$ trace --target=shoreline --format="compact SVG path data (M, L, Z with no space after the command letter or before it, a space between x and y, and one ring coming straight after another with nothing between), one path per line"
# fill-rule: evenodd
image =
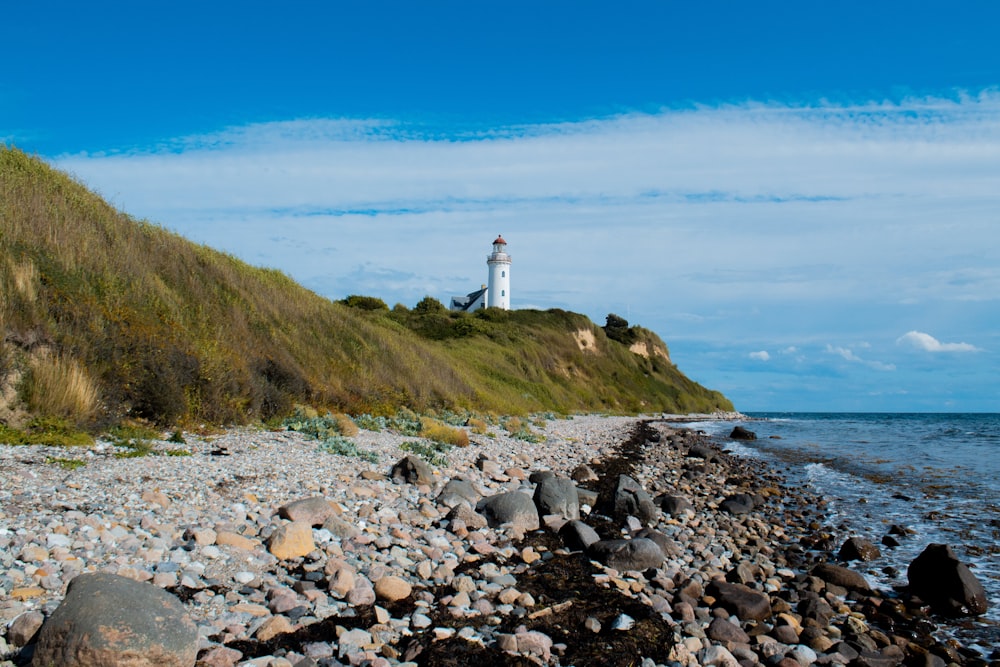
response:
M406 453L398 446L413 438L363 431L356 439L359 448L378 452L379 464L323 453L298 433L233 431L188 445L192 456L117 459L99 443L82 469L65 471L44 462L57 455L42 447L0 447L0 470L13 486L1 496L6 532L0 532L0 545L13 554L0 581L0 620L6 626L0 653L13 666L10 623L27 613L51 614L73 573L102 569L181 593L200 630L200 659L212 656L218 664L250 664L249 647L274 647L284 655L256 656L276 665L298 665L300 660L348 659L357 654L388 664L449 664L427 661L444 647L487 647L498 655L550 665L573 654L556 629L562 614L579 614L589 594L633 612L629 629L613 629L617 608L592 612L597 632L572 625L579 637L637 641L648 633L670 649L651 664L724 664L726 657L762 663L786 645L769 634L800 638L809 621L782 594L799 596L819 585L805 573L815 563L802 545L823 523L808 508L822 506L823 499L783 487L784 477L762 464L735 458L714 447L714 456L689 455L709 440L673 423L705 419L703 415L655 417L579 417L546 423L543 444L474 435L471 447L452 450L430 485L397 484L383 476ZM445 481L464 475L481 496L531 487L530 473L546 469L562 476L587 463L607 477L628 469L653 498L684 491L694 507L677 515L660 514L648 522L663 538L664 563L653 576L599 565L563 547L551 529L540 533L511 526L474 527L474 517L456 518L438 497ZM338 520L314 532L313 550L290 559L278 559L267 544L282 523L276 513L289 502L319 495L339 506ZM759 621L737 620L713 602L708 586L717 577L763 591L780 608ZM846 589L822 585L833 618L854 629L849 619L876 615L871 596L854 595L852 610ZM303 641L293 650L281 647L280 638L304 637L333 619L351 625L365 643ZM559 587L543 573L564 566L587 572L592 588L576 599L554 600ZM400 601L375 597L374 584L389 576L405 579L413 591ZM724 498L750 490L762 504L741 515L719 509ZM511 636L543 641L538 634L550 639L546 651L510 649ZM363 590L340 591L328 583L343 571ZM605 537L621 531L621 521L602 521L591 513ZM720 616L746 635L721 639ZM830 655L807 647L796 654L802 659ZM268 637L267 624L285 629ZM956 654L958 665L973 658ZM631 436L645 428L639 443Z

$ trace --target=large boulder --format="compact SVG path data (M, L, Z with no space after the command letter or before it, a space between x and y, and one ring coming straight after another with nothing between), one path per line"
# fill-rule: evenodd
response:
M981 615L988 609L987 598L983 586L966 565L960 561L948 545L931 543L907 568L907 578L911 591L930 605L935 612L948 615Z
M589 556L607 566L622 571L628 570L639 571L659 567L665 561L665 555L658 545L653 540L646 538L638 538L629 540L624 539L602 540L591 544L588 550Z
M395 480L417 485L432 485L434 480L432 470L424 461L417 457L411 455L407 455L397 462L391 470L391 478Z
M192 667L196 661L198 649L197 627L176 597L155 586L112 574L95 573L79 575L71 581L65 598L40 630L32 664L38 667Z
M706 589L707 594L713 596L716 600L716 604L737 617L742 621L755 620L764 620L772 614L769 595L740 584L732 583L719 579L715 579L710 582Z
M643 523L648 523L656 517L656 508L650 496L638 482L629 476L622 474L618 476L613 495L609 503L609 509L613 516L620 518L631 516L638 518Z
M477 505L477 511L485 517L492 528L509 522L521 531L537 530L540 526L538 511L532 498L526 494L516 491L511 491L498 494L481 499Z
M739 440L744 440L748 441L757 439L756 433L747 429L742 426L736 426L731 432L729 436L730 439Z
M540 515L558 515L570 520L578 520L580 516L580 506L577 488L573 480L561 477L551 476L539 481L535 489L533 499Z

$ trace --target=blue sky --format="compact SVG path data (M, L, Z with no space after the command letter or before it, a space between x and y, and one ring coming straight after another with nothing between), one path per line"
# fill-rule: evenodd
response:
M740 410L1000 411L1000 50L995 46L1000 6L992 2L504 3L20 3L4 10L0 81L0 141L44 157L133 214L260 265L280 268L305 285L333 299L360 292L411 306L427 293L444 301L484 283L490 242L500 232L510 242L513 306L582 311L600 325L611 311L661 334L681 371L730 397Z

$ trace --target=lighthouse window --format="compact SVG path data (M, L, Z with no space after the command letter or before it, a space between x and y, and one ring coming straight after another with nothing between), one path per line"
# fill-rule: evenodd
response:
M501 290L501 296L505 296L505 290Z
M501 273L501 277L505 277L505 271L502 271Z

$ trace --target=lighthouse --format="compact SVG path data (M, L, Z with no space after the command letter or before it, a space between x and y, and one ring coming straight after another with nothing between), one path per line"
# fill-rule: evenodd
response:
M506 251L506 241L499 235L493 242L493 252L487 257L488 270L487 307L496 307L506 310L510 310L510 274L511 258Z

